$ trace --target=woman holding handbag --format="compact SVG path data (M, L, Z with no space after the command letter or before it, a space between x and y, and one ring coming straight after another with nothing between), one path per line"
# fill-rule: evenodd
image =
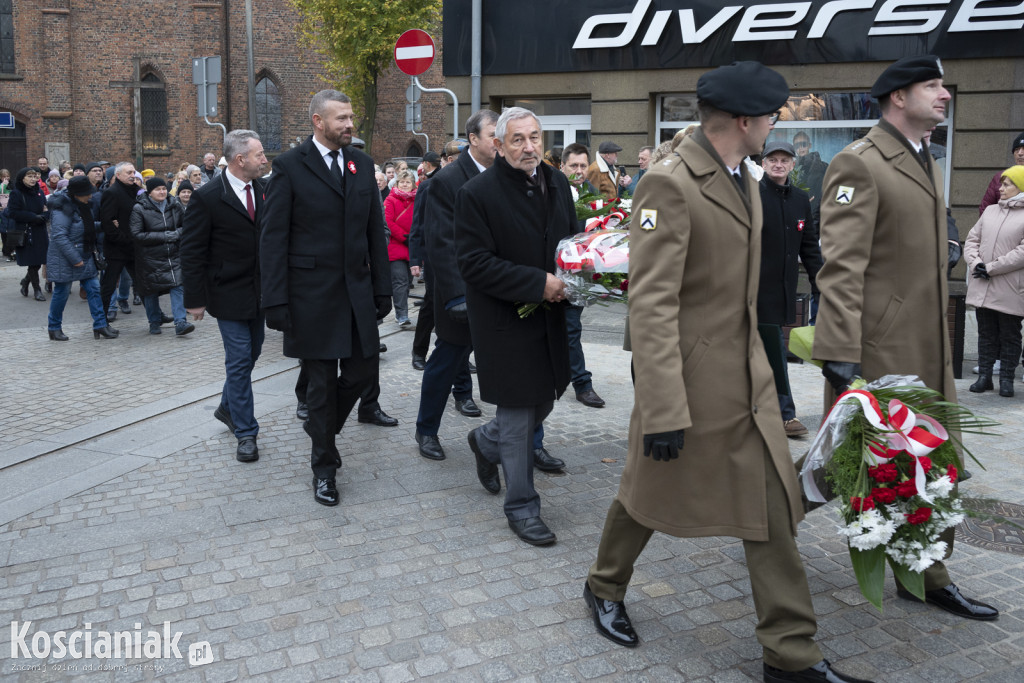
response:
M408 296L410 280L408 238L411 227L416 190L415 183L416 176L412 171L404 170L399 173L394 187L384 202L385 220L390 232L388 250L391 272L391 279L395 317L402 328L412 326L408 313Z
M36 301L47 301L41 290L39 272L46 259L49 242L46 225L48 217L45 195L39 185L40 173L36 167L27 167L19 170L15 177L8 205L9 216L13 220L14 228L8 231L8 239L13 244L18 265L27 267L27 273L20 283L22 296L28 297L28 286L32 286Z
M69 340L62 330L62 318L72 283L79 280L82 290L86 293L93 322L94 339L110 339L118 337L118 331L108 325L101 298L96 259L97 216L93 216L90 199L96 189L86 176L75 176L69 182L66 195L57 195L52 198L51 238L49 244L47 258L48 280L54 284L48 321L48 332L50 340L61 341Z

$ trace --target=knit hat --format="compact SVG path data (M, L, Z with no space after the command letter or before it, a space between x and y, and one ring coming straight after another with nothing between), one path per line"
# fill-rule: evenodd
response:
M1024 192L1024 166L1020 165L1016 165L1005 170L1001 175L1001 177L1005 177L1011 180L1018 189L1022 192Z
M56 190L59 191L65 189L68 185L70 179L62 179L57 183Z
M73 166L73 170L80 170L84 172L87 172L86 167L83 163L77 163Z
M60 181L68 183L68 195L73 196L78 196L91 195L98 190L91 183L86 176L77 176L68 181Z
M179 183L176 191L179 196L182 191L187 190L194 193L194 188L190 181L186 179Z
M145 169L141 172L142 178L146 179L150 178L156 175L154 170L150 169Z
M159 187L168 188L165 180L159 177L154 176L147 179L145 184L147 193L151 193L155 189Z
M1022 132L1013 140L1011 147L1011 153L1013 153L1019 148L1024 146L1024 132Z

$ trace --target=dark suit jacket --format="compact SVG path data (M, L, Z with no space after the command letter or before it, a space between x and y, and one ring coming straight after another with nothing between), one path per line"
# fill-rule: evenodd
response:
M435 331L438 337L450 343L466 346L472 345L469 325L451 319L446 309L448 302L465 297L466 290L456 257L455 248L455 214L456 196L466 182L480 173L467 148L456 161L442 168L431 181L430 192L424 211L424 234L429 276L432 280L435 316Z
M212 316L227 320L247 320L258 318L260 305L259 239L260 224L264 211L266 181L258 178L252 182L257 220L251 220L246 209L230 185L226 174L222 173L193 193L184 217L180 251L184 290L184 301L187 308L205 307Z
M521 407L541 404L559 397L569 383L568 346L564 305L554 304L539 307L524 319L517 314L517 303L541 303L548 273L555 272L555 252L558 242L574 232L577 224L567 178L544 163L537 167L545 190L529 186L525 173L513 168L499 155L491 168L468 181L458 193L456 206L455 243L460 270L465 281L468 312L482 400L502 406Z
M308 359L346 359L360 353L366 359L378 353L379 342L374 297L392 295L382 209L371 157L350 146L342 149L344 189L338 186L310 136L304 143L276 157L266 195L260 249L263 308L287 304L292 326L284 335L284 354L289 357ZM353 348L353 323L361 348Z

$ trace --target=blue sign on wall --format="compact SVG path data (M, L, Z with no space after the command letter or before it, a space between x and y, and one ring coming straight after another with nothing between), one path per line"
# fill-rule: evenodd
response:
M15 122L14 118L13 113L7 112L0 112L0 129L13 129L15 126Z

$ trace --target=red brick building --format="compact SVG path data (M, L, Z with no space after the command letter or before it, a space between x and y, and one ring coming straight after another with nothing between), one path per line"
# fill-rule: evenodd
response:
M53 168L65 157L74 162L135 160L141 155L142 167L164 172L198 160L209 150L220 156L222 132L197 115L197 88L192 82L192 57L222 56L222 79L218 95L219 115L212 119L229 128L250 128L244 0L194 0L177 4L134 0L112 0L102 3L73 0L0 1L0 110L14 113L16 129L0 131L0 166L14 170L45 155ZM324 87L317 54L298 46L295 11L285 0L252 0L256 123L270 157L309 135L308 104L311 94ZM380 161L405 154L416 140L425 152L424 139L405 132L404 91L409 79L393 68L382 81L374 155ZM442 94L424 94L424 122L432 150L439 150L452 133L441 134L442 118L452 110ZM421 79L428 87L440 81L440 59ZM141 126L135 126L137 105Z

